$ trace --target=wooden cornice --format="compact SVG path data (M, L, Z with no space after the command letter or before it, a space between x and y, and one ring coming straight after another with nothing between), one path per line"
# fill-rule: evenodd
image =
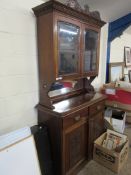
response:
M105 23L105 22L98 19L82 11L79 11L70 7L67 6L57 1L51 0L53 1L49 1L38 6L32 9L37 17L38 17L44 14L55 11L66 14L70 16L74 17L81 20L82 21L88 22L88 23L96 25L102 27Z

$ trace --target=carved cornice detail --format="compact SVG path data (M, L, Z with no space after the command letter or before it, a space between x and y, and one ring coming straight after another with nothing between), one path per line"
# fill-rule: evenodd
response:
M52 12L53 11L57 11L61 13L63 13L76 18L89 23L92 24L102 27L105 23L105 22L95 18L89 14L84 13L83 11L79 11L75 9L65 5L57 1L49 1L45 3L38 6L34 8L33 9L34 12L37 17L42 15L46 13Z

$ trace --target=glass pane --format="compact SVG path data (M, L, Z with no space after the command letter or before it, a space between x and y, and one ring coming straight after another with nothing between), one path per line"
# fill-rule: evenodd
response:
M84 72L94 71L97 70L97 54L98 38L98 33L92 30L86 30L85 33L85 43L84 58Z
M62 51L64 52L60 51L60 55L59 66L59 74L61 75L66 74L75 73L77 72L78 64L77 60L78 56L78 54L74 52Z
M74 25L63 22L59 22L58 24L59 30L58 29L59 35L59 75L69 74L73 73L77 73L78 72L78 68L79 52L79 31L80 31L79 27L78 27Z

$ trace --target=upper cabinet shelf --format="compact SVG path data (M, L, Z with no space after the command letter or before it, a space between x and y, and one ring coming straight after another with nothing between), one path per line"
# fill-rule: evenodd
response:
M99 55L99 47L100 29L105 23L86 14L78 11L72 8L66 6L56 1L49 1L37 7L33 8L34 12L37 17L38 37L38 47L40 68L44 69L39 71L43 73L42 78L48 75L48 80L58 80L78 78L90 76L94 76L98 75Z
M61 17L59 15L55 17L56 38L57 44L56 42L57 50L57 66L58 64L57 71L58 78L60 76L63 78L71 76L76 77L80 76L80 54L81 48L80 50L81 38L80 34L81 30L81 24L78 22L71 20L67 18Z
M91 27L88 25L83 25L83 36L81 37L84 37L83 42L83 47L82 45L83 49L82 51L83 55L82 59L83 67L83 75L85 76L89 75L87 76L91 76L94 75L92 76L98 75L99 58L99 51L100 35L100 30L99 28L95 28Z
M38 47L39 72L40 80L40 96L43 100L46 92L44 91L48 92L52 83L56 81L66 80L73 79L79 79L93 76L94 77L98 75L99 59L99 52L100 32L100 28L106 23L93 17L83 12L78 11L59 2L52 0L32 9L37 17L37 25Z
M91 27L91 26L75 20L67 18L62 15L57 14L55 17L55 26L56 32L55 39L57 42L55 43L57 48L56 59L56 77L61 77L62 79L71 78L81 77L94 76L98 75L99 55L99 43L100 29L95 27Z

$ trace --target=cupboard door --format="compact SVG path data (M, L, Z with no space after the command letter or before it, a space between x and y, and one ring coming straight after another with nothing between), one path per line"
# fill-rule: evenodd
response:
M80 72L80 29L80 24L76 25L78 24L76 23L71 20L66 20L66 18L58 18L57 21L57 39L58 45L57 43L58 49L58 60L57 65L58 77L78 75Z
M98 61L99 47L99 32L96 30L91 29L89 28L85 28L84 33L84 45L83 62L83 73L86 74L84 73L91 75L93 74L91 73L97 74L98 72L98 65L99 59Z
M104 131L104 119L103 112L104 111L100 112L93 117L89 120L89 140L88 138L89 142L89 147L88 151L89 155L89 159L91 159L93 155L93 150L94 142Z
M87 123L84 123L80 125L79 126L74 128L75 129L69 129L69 133L67 129L67 132L65 134L65 153L64 151L65 157L65 173L66 171L65 175L68 172L70 174L69 172L71 172L73 168L74 167L79 164L83 162L86 158L87 154L86 155L87 151L86 151L87 149Z

